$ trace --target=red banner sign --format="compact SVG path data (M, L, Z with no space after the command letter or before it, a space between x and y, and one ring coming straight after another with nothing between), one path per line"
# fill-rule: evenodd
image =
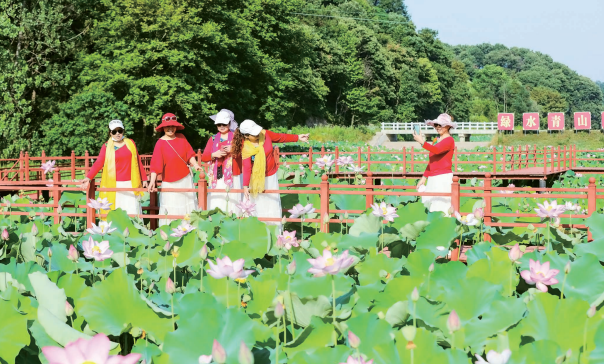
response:
M498 130L513 130L514 128L514 114L512 113L499 113L497 119L498 126Z
M540 129L540 125L539 114L537 113L524 113L523 116L523 130L538 130Z
M560 112L556 112L558 113L548 113L548 130L564 130L565 126L565 120L564 113Z
M589 112L575 112L574 115L574 127L576 130L580 130L591 129L591 113Z

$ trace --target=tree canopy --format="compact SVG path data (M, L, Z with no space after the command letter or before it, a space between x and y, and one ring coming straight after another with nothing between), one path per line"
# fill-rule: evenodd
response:
M0 148L3 157L15 156L21 149L37 154L44 148L49 155L65 155L72 151L97 153L107 136L107 122L114 118L121 119L142 152L151 152L157 136L153 131L163 113L174 112L186 127L185 133L195 148L203 147L208 134L215 131L209 116L224 107L233 111L239 121L250 118L267 127L327 123L335 125L364 125L393 121L420 121L448 111L456 120L494 120L497 112L562 112L590 111L597 122L604 107L603 84L593 82L543 54L520 48L507 48L501 45L450 46L439 40L437 31L416 28L403 0L215 0L209 1L175 0L75 0L0 0L0 44L0 87L2 94L0 101Z

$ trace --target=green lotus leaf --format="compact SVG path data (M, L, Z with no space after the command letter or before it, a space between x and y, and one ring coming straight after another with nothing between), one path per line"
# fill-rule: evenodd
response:
M346 362L346 360L351 353L351 349L343 345L337 345L334 347L320 347L303 352L299 352L292 358L288 360L288 363L293 364L323 363L321 362L330 363L339 363Z
M435 260L436 256L428 250L417 250L408 255L406 264L404 268L409 271L410 275L414 276L427 277L429 272L430 265L434 263L436 267Z
M337 209L342 210L366 210L366 195L351 195L335 194L331 194L330 198L336 205Z
M30 344L30 336L27 327L27 316L16 309L13 306L10 302L0 299L0 312L2 312L2 320L0 320L0 358L7 363L11 364L15 364L15 357L18 355L22 348Z
M439 216L434 218L422 233L421 233L417 239L416 246L417 250L424 249L430 250L435 256L446 256L452 241L459 235L456 232L457 223L455 219L442 216Z
M34 262L30 261L23 263L17 264L15 259L11 257L8 264L0 264L0 273L4 272L10 274L12 280L18 282L20 291L26 290L30 292L34 290L29 280L29 274L35 272L44 272L43 268ZM5 281L7 277L3 274L0 274L0 290L3 290L3 287L5 287Z
M363 233L377 233L381 231L382 226L380 218L370 213L366 213L356 218L352 226L349 231L349 234L353 236L359 236Z
M217 340L225 349L227 356L226 364L237 364L240 344L244 342L248 348L254 347L255 343L266 341L270 335L270 330L256 321L252 320L242 311L235 309L222 309L207 308L191 317L182 316L177 331L167 333L163 347L163 352L169 355L170 363L197 363L200 355L211 355L213 341Z
M556 342L548 340L540 340L538 341L532 342L522 346L517 350L512 351L512 355L508 364L540 363L555 363L557 358L565 353ZM564 362L575 362L568 359Z
M419 221L427 221L428 217L425 206L420 202L414 203L409 203L397 209L397 213L400 217L395 218L393 222L392 221L392 226L400 230L403 227L408 224L413 224Z
M393 345L391 334L393 331L389 323L384 320L380 320L376 314L372 313L366 313L350 319L346 322L348 329L357 335L360 339L361 343L359 348L361 352L369 357L374 359L379 362L383 362L383 360L379 360L382 356L391 358L392 352L384 348L380 348L380 350L374 351L379 345Z
M444 296L451 286L464 279L465 279L468 267L459 261L454 261L443 264L435 264L434 272L430 276L430 282L419 288L422 295L429 295L430 298L435 299L444 300Z
M363 261L355 266L355 268L359 273L358 279L361 286L374 283L382 280L386 280L386 277L381 277L380 272L385 271L393 277L401 270L405 262L405 258L397 259L388 258L385 254L376 254L376 250L373 249L371 254L366 256Z
M297 337L295 341L287 346L284 350L290 358L295 358L299 353L312 352L316 349L318 349L333 345L334 327L330 324L325 323L319 317L313 316L310 322L301 334Z
M267 269L256 277L252 277L248 278L247 282L251 290L252 300L248 302L247 311L259 314L261 316L272 306L274 298L276 297L279 284L277 280L274 276L274 274L268 274L270 270L272 273L278 269Z
M495 248L485 253L486 259L481 259L477 261L469 267L466 276L467 278L476 277L481 277L490 282L496 285L501 285L503 289L502 295L507 296L511 296L513 292L515 292L519 279L514 263L509 260L508 252L499 248Z
M93 330L116 336L131 325L142 329L160 341L163 341L165 334L172 330L171 320L158 317L156 313L151 310L141 298L132 278L125 273L123 269L119 269L112 272L107 279L97 284L93 287L87 287L75 301L75 305L78 309L78 314L84 317Z
M443 288L443 292L442 299L446 302L448 307L455 310L463 323L484 314L490 310L493 301L501 297L502 286L493 284L479 277L468 277L451 283Z
M415 221L417 222L407 224L400 228L399 231L400 235L410 240L416 240L417 238L425 229L430 223L427 221Z
M481 259L487 258L486 252L490 251L495 245L489 242L482 242L472 246L470 250L465 252L466 254L468 266L473 264Z
M271 245L270 235L265 224L254 217L251 218L223 221L220 227L220 235L228 241L238 241L247 245L255 252L259 252L260 256L254 256L254 258L260 257L267 253L270 249ZM225 248L229 245L226 243Z
M522 319L526 311L526 304L520 299L510 297L493 301L491 308L488 312L484 313L480 318L472 318L465 326L465 346L471 346L475 349L485 345L486 339L492 336L504 331L509 327L515 324Z
M382 311L384 314L391 306L400 301L406 301L414 288L420 289L424 279L420 277L406 276L400 276L388 281L383 292L374 295L375 303L372 312L377 312Z
M589 362L596 364L604 364L604 346L598 345L592 350L588 349L588 351L591 351L589 355ZM599 325L595 334L594 338L594 342L599 343L604 342L604 320Z
M577 298L591 303L597 299L604 291L604 270L597 257L591 254L586 254L571 263L571 270L566 279L564 287L564 295L567 297ZM564 282L564 267L557 276L559 283L553 286L561 290Z
M343 251L349 249L354 252L361 253L367 252L371 248L377 247L379 233L372 233L362 232L357 236L347 234L342 237L339 245L339 249Z
M162 352L157 346L152 343L150 343L143 339L139 339L132 348L131 353L137 353L141 354L141 360L143 360L147 363L156 362L154 359L162 354Z

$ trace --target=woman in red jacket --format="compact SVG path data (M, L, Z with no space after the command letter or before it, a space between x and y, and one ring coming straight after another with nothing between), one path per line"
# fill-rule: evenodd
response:
M234 158L231 151L234 133L237 127L237 123L234 118L234 114L230 110L222 109L218 114L210 116L217 127L218 133L208 141L201 158L202 162L209 163L208 174L210 188L215 189L241 189L241 167L242 165L241 156ZM228 214L234 211L239 214L236 206L241 200L241 193L228 193L210 192L208 195L208 209L220 208L224 212Z
M279 184L277 173L278 167L274 158L273 143L284 143L301 141L308 142L309 134L294 135L290 134L279 134L264 129L251 120L245 120L235 132L232 152L234 156L241 156L243 168L242 172L243 178L242 183L244 191L244 198L249 199L251 194L253 202L257 204L256 216L282 219L282 213L280 193L262 193L266 190L279 190ZM276 225L280 228L280 220L266 223Z
M164 134L156 143L151 161L151 177L148 188L149 192L157 191L155 184L158 175L162 175L162 188L168 189L185 188L194 189L192 175L189 168L189 164L198 171L202 170L196 160L195 153L185 136L175 131L183 130L184 126L180 124L174 114L168 113L162 117L162 122L155 130L159 132L163 130ZM187 215L197 208L196 192L160 192L160 206L159 215ZM159 226L170 224L172 219L160 219Z
M81 188L87 191L90 181L93 180L100 170L103 169L101 183L101 188L147 188L146 175L141 160L134 143L131 139L125 138L125 130L122 121L118 120L112 120L109 124L109 140L102 147L98 157L86 176L81 182ZM106 198L111 203L110 210L120 208L130 215L141 215L141 211L140 198L143 192L100 192L100 198ZM109 210L102 210L103 214L109 212Z
M423 175L418 184L418 190L426 192L447 193L451 193L451 188L453 175L452 170L452 160L455 149L455 143L453 138L449 133L450 128L456 128L456 124L452 120L451 116L447 114L441 114L436 120L427 120L426 124L435 128L439 136L432 144L427 143L423 136L414 133L414 139L421 144L423 148L429 151L429 163ZM428 197L422 197L422 201L431 212L436 211L443 211L448 217L451 204L451 198L440 196Z

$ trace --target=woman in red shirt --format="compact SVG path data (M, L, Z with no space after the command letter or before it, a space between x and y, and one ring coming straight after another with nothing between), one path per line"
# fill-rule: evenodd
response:
M245 120L235 132L232 152L234 156L241 156L243 168L242 172L243 178L242 183L244 191L244 198L251 199L257 206L255 215L259 217L280 219L276 221L266 223L276 225L280 231L282 214L281 202L279 193L262 193L266 190L279 190L279 184L277 173L278 167L274 158L273 143L284 143L301 141L308 142L309 138L308 134L295 135L274 133L261 127L251 120Z
M429 163L423 175L418 184L418 191L423 192L450 193L451 189L453 175L452 170L452 160L455 149L455 143L453 137L449 134L449 130L457 127L449 114L441 114L436 120L427 120L426 124L435 128L439 136L432 144L427 143L423 136L413 133L415 140L421 144L423 148L429 151ZM451 197L436 196L434 197L422 197L422 203L424 203L430 212L437 211L443 211L448 217L451 204Z
M86 176L81 182L81 188L87 191L90 181L93 180L100 170L103 169L101 183L101 187L112 188L147 188L147 180L145 171L135 145L133 141L125 137L125 130L122 121L118 120L112 120L109 124L109 140L102 147L98 157ZM120 208L130 215L141 215L141 211L140 198L143 192L100 192L100 198L107 198L111 204L110 209L112 210ZM110 210L103 210L104 214Z
M231 151L234 132L237 127L237 123L234 118L234 114L230 110L222 109L218 114L210 116L217 127L218 133L208 141L201 158L202 162L209 163L208 174L210 188L215 189L241 189L241 157L233 158ZM236 206L241 200L241 193L230 193L210 192L208 195L208 209L220 208L224 212L228 214L234 211L239 214Z
M151 161L151 177L148 188L150 192L158 191L155 186L157 175L162 175L162 188L171 189L181 188L194 189L192 175L189 168L189 163L198 171L202 170L196 160L194 151L184 135L175 132L185 128L178 122L175 114L167 113L162 118L162 122L155 130L159 132L163 130L164 134L156 143ZM160 192L160 206L159 215L186 215L197 209L197 198L195 192ZM160 219L159 224L160 226L169 224L173 219Z

